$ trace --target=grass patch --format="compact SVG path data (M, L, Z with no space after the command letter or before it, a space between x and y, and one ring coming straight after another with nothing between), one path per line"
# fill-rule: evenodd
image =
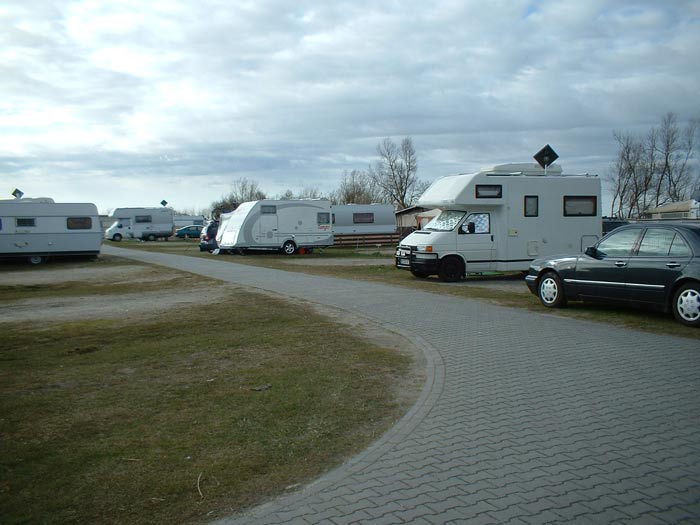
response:
M396 390L412 368L409 357L376 345L306 307L237 290L236 300L178 310L176 316L165 314L142 319L13 324L4 327L0 348L0 444L1 450L0 512L4 523L165 523L204 522L232 513L313 478L357 452L379 436L406 410ZM0 289L0 302L15 292ZM86 294L92 285L84 284L80 292ZM93 292L105 292L95 283Z
M526 309L559 316L605 323L651 333L700 339L700 330L682 325L674 320L671 315L656 311L617 306L609 306L571 301L565 309L546 310L535 296L527 292L526 285L522 282L522 294L490 288L471 286L474 282L488 278L474 276L458 283L442 283L436 276L426 279L416 279L408 271L398 270L391 265L382 264L374 265L318 265L319 261L327 260L336 262L348 257L374 259L381 258L385 260L392 257L385 249L383 254L370 248L356 249L344 247L332 247L307 255L290 257L281 255L258 254L247 256L219 256L217 260L227 261L324 276L363 280L418 289L425 291L487 301L504 306ZM178 245L174 243L135 243L124 247L167 252L191 256L212 257L209 253L199 253L197 245ZM308 260L308 266L289 263Z

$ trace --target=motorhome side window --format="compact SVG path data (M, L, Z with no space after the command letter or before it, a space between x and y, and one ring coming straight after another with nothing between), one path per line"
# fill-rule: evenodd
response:
M538 209L539 205L538 200L538 196L524 196L524 217L538 217Z
M370 224L374 223L374 213L353 213L353 224Z
M462 233L475 234L486 234L490 232L490 217L488 213L473 213L468 215L460 228Z
M502 185L476 185L475 189L476 193L476 198L502 198Z
M596 216L597 212L597 196L564 196L564 217L587 216Z
M276 206L274 205L261 205L261 214L276 214Z
M36 225L36 219L34 218L16 218L16 227L35 227Z
M92 229L92 217L68 217L67 220L67 229L71 230Z
M321 212L317 214L317 224L320 226L325 225L329 225L330 223L330 213L326 212Z
M135 223L151 223L152 219L151 215L136 215L134 219Z

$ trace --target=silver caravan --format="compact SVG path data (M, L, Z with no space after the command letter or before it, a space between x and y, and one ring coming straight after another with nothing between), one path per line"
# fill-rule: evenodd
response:
M310 199L306 200L262 200L242 203L234 212L222 214L216 240L220 251L241 251L251 249L280 250L289 255L293 254L302 249L306 250L318 247L326 247L333 244L333 234L331 222L331 210L330 201L323 199Z
M503 164L471 174L453 175L436 180L419 199L418 206L441 209L439 214L422 229L414 232L402 240L395 253L395 267L410 270L417 278L436 274L444 281L458 281L470 273L489 271L526 271L533 258L562 252L580 252L597 240L602 232L600 179L594 175L564 175L560 166L550 166L546 172L536 164Z
M23 199L0 200L0 258L24 258L33 264L39 264L51 257L66 256L95 256L99 254L102 241L102 232L98 211L94 203L56 203L50 198L21 198Z
M395 211L393 205L387 204L345 204L343 205L332 205L332 212L333 232L338 235L347 234L384 234L395 233L397 228L396 224Z
M105 238L112 241L120 241L124 239L138 239L146 241L154 241L160 238L167 240L173 234L174 226L173 211L168 208L116 208L110 216L115 221L105 232Z

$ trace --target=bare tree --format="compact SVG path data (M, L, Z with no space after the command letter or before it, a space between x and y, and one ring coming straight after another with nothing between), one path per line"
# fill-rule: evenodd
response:
M693 156L697 146L696 139L698 120L691 120L684 129L680 129L675 114L669 113L662 118L660 128L652 127L644 139L640 140L629 133L615 131L613 135L618 145L618 153L608 180L613 196L611 214L620 217L641 216L651 208L670 202L682 201L688 198L699 177L693 173Z
M668 112L663 118L659 132L660 140L657 149L660 156L660 174L657 189L657 206L669 202L681 201L687 199L693 183L691 168L689 162L693 155L696 144L696 134L699 123L697 119L691 120L684 129L680 129L675 113Z
M232 184L232 188L230 193L219 201L212 203L212 217L218 217L223 213L230 212L234 210L243 202L266 199L265 193L260 190L258 183L245 178L238 178Z
M380 159L369 169L369 176L380 189L386 200L394 204L400 209L406 208L413 204L426 186L417 179L417 171L418 167L416 153L411 138L406 136L398 147L390 138L385 138L377 147L377 153Z
M352 170L350 173L344 172L339 189L335 191L331 194L331 201L335 204L366 204L386 202L381 190L366 171Z

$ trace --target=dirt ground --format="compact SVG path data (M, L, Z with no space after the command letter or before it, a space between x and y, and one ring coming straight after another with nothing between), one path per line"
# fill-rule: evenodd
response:
M229 295L235 287L228 285L213 287L191 282L180 286L177 281L182 279L182 274L140 265L103 266L98 264L93 268L83 265L76 267L64 265L58 268L0 273L0 286L40 286L44 284L57 284L76 281L100 284L123 285L126 293L105 295L93 294L75 297L38 297L9 302L0 306L0 323L31 321L66 321L97 318L150 316L161 312L199 304L205 305ZM151 290L146 293L126 290L138 290L138 284L146 283L163 282L163 291Z

